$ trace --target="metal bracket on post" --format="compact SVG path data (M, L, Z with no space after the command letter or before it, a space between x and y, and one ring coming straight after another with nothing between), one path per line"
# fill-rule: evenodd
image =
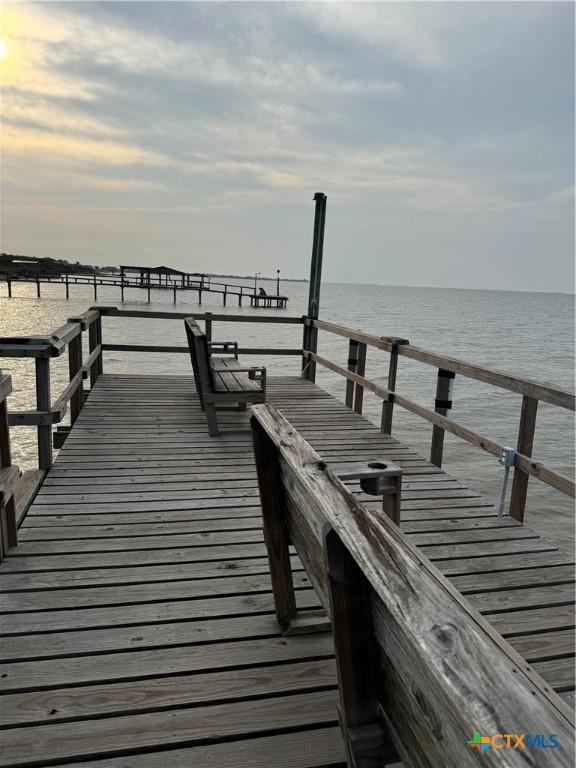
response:
M360 487L367 494L376 496L383 495L383 511L396 525L400 525L401 490L402 486L402 469L396 464L375 459L367 462L356 462L344 465L334 470L339 479L343 481L350 480L360 480Z
M510 447L504 447L498 460L504 467L504 472L498 506L498 518L503 516L507 487L509 476L510 468L514 466L515 462L516 451Z

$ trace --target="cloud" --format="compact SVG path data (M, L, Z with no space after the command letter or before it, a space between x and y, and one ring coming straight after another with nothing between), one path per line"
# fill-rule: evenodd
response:
M289 3L289 12L301 17L316 27L321 33L343 40L351 41L379 52L383 51L409 65L426 69L441 70L448 66L448 53L435 33L436 21L441 17L438 5L431 13L425 3L333 2Z

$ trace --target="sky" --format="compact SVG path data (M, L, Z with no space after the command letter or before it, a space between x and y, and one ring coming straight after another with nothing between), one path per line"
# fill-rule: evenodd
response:
M569 292L574 286L574 4L567 2L350 2L133 2L3 3L0 19L1 127L1 248L4 252L60 258L92 264L164 264L189 271L244 274L261 273L305 278L309 272L315 191L328 195L323 278L340 282Z

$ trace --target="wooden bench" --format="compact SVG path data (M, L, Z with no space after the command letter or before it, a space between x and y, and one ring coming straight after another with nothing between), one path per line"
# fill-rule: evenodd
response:
M241 367L238 358L238 346L236 342L208 342L206 335L193 318L186 318L185 326L197 390L202 408L206 413L210 436L216 436L220 434L217 421L216 404L236 404L240 409L245 409L247 403L262 403L266 401L266 369L262 367ZM214 353L222 355L214 358Z
M571 709L417 549L389 517L366 509L278 410L267 404L252 408L251 425L273 589L279 620L296 616L289 544L293 544L322 604L332 622L339 684L339 715L350 768L380 768L400 759L406 768L465 768L487 765L486 750L500 753L493 758L509 768L530 766L565 768L573 765L574 738ZM526 734L540 738L540 746L529 748Z

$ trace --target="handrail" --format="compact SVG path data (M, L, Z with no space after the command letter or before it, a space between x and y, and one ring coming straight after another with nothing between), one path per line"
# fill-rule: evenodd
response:
M395 404L419 416L434 425L497 457L501 456L504 446L467 428L455 421L428 409L401 395L335 363L309 350L303 350L303 355L307 358L338 374L364 389L370 391L385 402ZM520 452L515 452L514 466L523 472L572 497L576 497L576 485L572 480L559 473L549 469L539 462L535 461L529 456L524 455Z
M465 735L473 730L484 734L540 732L557 735L558 749L542 751L536 760L528 759L522 750L506 751L505 764L510 768L537 764L540 768L572 765L573 721L571 709L487 621L387 515L365 507L280 411L268 404L252 408L251 426L276 614L282 629L304 630L294 595L290 548L295 549L319 601L331 621L338 674L339 716L350 765L389 765L400 760L405 767L486 766L486 756L479 750L471 749ZM318 619L305 610L305 616L318 627Z
M35 358L36 370L36 410L11 411L7 416L9 426L36 426L38 433L38 446L39 468L48 470L52 463L52 426L61 423L68 412L72 425L84 404L84 392L83 381L89 377L92 388L102 370L102 355L105 350L162 353L189 353L188 348L177 346L125 344L103 344L102 339L101 317L138 318L160 320L179 320L191 317L205 321L207 332L211 333L212 325L214 321L303 325L304 316L286 317L271 315L255 315L178 312L155 312L121 309L115 306L92 306L84 313L68 318L67 322L51 333L33 337L0 338L0 357L14 357ZM69 354L69 381L56 400L52 401L50 393L50 358L61 356L67 349ZM246 347L238 350L244 354L259 355L282 355L301 356L302 348L268 348ZM54 435L54 446L60 448L70 428L61 427ZM82 348L82 334L85 330L89 334L89 356L83 361Z
M537 399L572 411L576 411L576 397L575 393L553 385L514 375L504 371L474 364L462 360L432 352L410 344L406 344L397 347L397 353L402 356L473 379ZM307 320L308 323L317 328L388 352L392 351L394 344L385 337L380 337L351 329L341 325L321 320Z
M122 351L148 353L189 354L189 348L182 346L169 346L147 345L125 344L103 344L101 348L105 351ZM250 348L238 347L237 354L252 355L294 356L301 356L303 351L299 348Z
M191 316L196 320L206 320L230 322L264 323L285 324L295 324L302 325L305 321L305 316L250 315L213 313L209 312L195 313L190 311L184 312L172 312L118 309L114 306L102 306L98 305L90 308L92 310L98 310L102 316L113 317L125 317L173 320L183 320Z

